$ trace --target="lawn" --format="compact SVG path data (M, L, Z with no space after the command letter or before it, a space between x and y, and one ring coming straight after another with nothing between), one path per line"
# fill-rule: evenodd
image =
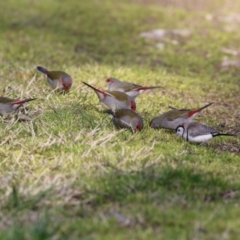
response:
M224 0L198 1L194 4L187 0L175 1L107 0L103 1L91 0L86 1L70 0L65 2L57 0L9 0L0 2L0 77L2 84L1 95L13 98L37 98L18 113L20 117L26 118L30 121L16 121L16 118L0 119L1 134L0 159L0 239L11 240L52 239L56 240L141 239L217 239L238 239L240 234L240 79L240 34L239 30L240 20L240 3ZM102 89L107 89L105 78L113 77L143 85L161 85L163 88L144 93L137 98L137 111L144 119L144 130L135 134L130 131L115 129L110 116L105 113L95 93L84 85L82 81ZM220 137L200 146L186 142L169 130L154 130L149 127L149 121L155 116L169 110L169 106L180 108L198 108L210 102L214 103L195 119L222 132L236 133L238 137ZM35 69L40 65L52 70L64 70L73 77L73 86L69 94L64 95L53 93L44 76ZM157 39L150 31L161 29Z

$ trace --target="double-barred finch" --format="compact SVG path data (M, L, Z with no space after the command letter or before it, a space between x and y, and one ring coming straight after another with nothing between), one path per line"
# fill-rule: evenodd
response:
M111 91L117 91L124 92L131 97L135 98L144 91L153 89L162 88L161 86L143 86L132 83L127 82L118 80L119 79L113 78L107 78L106 81L108 85L108 90Z
M31 101L35 100L35 98L31 98L23 100L17 99L12 99L5 97L0 97L0 115L5 116L6 116L14 112L21 106L25 103Z
M188 110L190 109L178 109L171 107L173 109L169 111L164 113L159 116L155 117L151 120L149 124L151 128L157 128L155 129L162 128L171 129L175 130L178 126L183 124L192 122L193 119L204 109L213 104L211 103L208 104L200 108L196 109Z
M203 143L208 141L215 137L220 136L236 136L236 135L229 133L220 133L211 127L205 125L197 122L190 122L192 123L180 125L176 129L176 134L180 136L186 140L187 141L194 143Z
M127 128L132 129L133 132L141 131L143 127L143 118L134 111L129 109L120 109L115 112L114 112L111 110L107 110L107 113L111 114L113 117L113 121L114 125L118 128Z
M50 71L38 65L37 70L45 74L48 82L53 90L60 92L68 92L70 89L72 85L72 77L68 74L62 71Z
M97 89L94 87L90 85L85 82L82 82L86 85L94 90L98 97L101 104L105 107L115 112L116 110L121 109L129 109L136 110L136 104L133 98L129 97L128 95L123 92L115 91L105 91Z

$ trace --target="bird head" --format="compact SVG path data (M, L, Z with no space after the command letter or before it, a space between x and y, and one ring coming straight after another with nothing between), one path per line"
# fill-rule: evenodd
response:
M143 127L143 122L139 120L138 120L135 130L135 132L141 131Z
M183 136L185 129L185 127L183 125L179 125L176 129L176 135Z
M114 79L113 78L110 78L106 79L106 82L109 83L113 83L114 81Z
M61 78L62 84L65 90L69 90L71 88L72 84L72 79L68 74L64 74Z
M136 102L134 100L130 100L131 108L134 112L136 109Z
M149 126L152 128L156 128L154 129L161 128L162 121L164 117L164 116L161 115L161 116L154 117L149 123Z
M121 81L115 78L107 78L106 81L108 85L108 89L111 90L115 90L116 87L121 84Z

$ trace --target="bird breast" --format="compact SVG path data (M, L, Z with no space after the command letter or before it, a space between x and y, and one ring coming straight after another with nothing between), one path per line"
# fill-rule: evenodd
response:
M201 143L209 140L212 139L212 134L209 134L197 136L194 137L189 134L188 139L189 142L197 143Z

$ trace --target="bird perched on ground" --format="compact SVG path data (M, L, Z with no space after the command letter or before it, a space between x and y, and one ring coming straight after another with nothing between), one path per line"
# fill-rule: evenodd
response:
M220 133L214 129L210 127L200 123L196 122L192 122L190 123L184 124L177 127L176 130L176 134L180 136L186 140L187 141L194 143L202 143L206 142L210 140L214 137L221 136L236 136L236 135L228 133Z
M143 86L132 83L127 82L118 80L119 79L113 78L107 78L106 81L108 85L108 90L111 91L117 91L124 92L131 97L135 98L144 91L159 88L163 88L160 86Z
M129 109L136 110L136 104L133 98L129 97L128 95L123 92L115 91L103 91L96 88L90 85L85 82L82 82L86 85L94 90L98 97L101 104L105 107L112 110L113 111L120 109Z
M62 71L49 71L46 69L38 65L37 70L45 74L48 82L53 90L64 93L69 91L72 85L72 77L68 74Z
M129 109L120 109L115 112L114 112L111 110L109 110L105 111L113 116L113 121L114 125L118 128L128 128L132 129L133 132L141 131L143 127L143 118L134 111Z
M17 99L12 99L5 97L0 97L0 115L5 116L6 116L14 112L21 106L25 103L31 101L35 100L35 98L31 98L23 100Z
M211 103L208 104L200 108L196 109L188 110L190 109L178 109L171 107L173 109L169 111L164 113L159 116L155 117L151 120L149 124L151 128L156 128L154 129L162 128L171 129L175 130L177 126L182 125L182 124L191 122L194 118L198 114L204 109L213 104Z

